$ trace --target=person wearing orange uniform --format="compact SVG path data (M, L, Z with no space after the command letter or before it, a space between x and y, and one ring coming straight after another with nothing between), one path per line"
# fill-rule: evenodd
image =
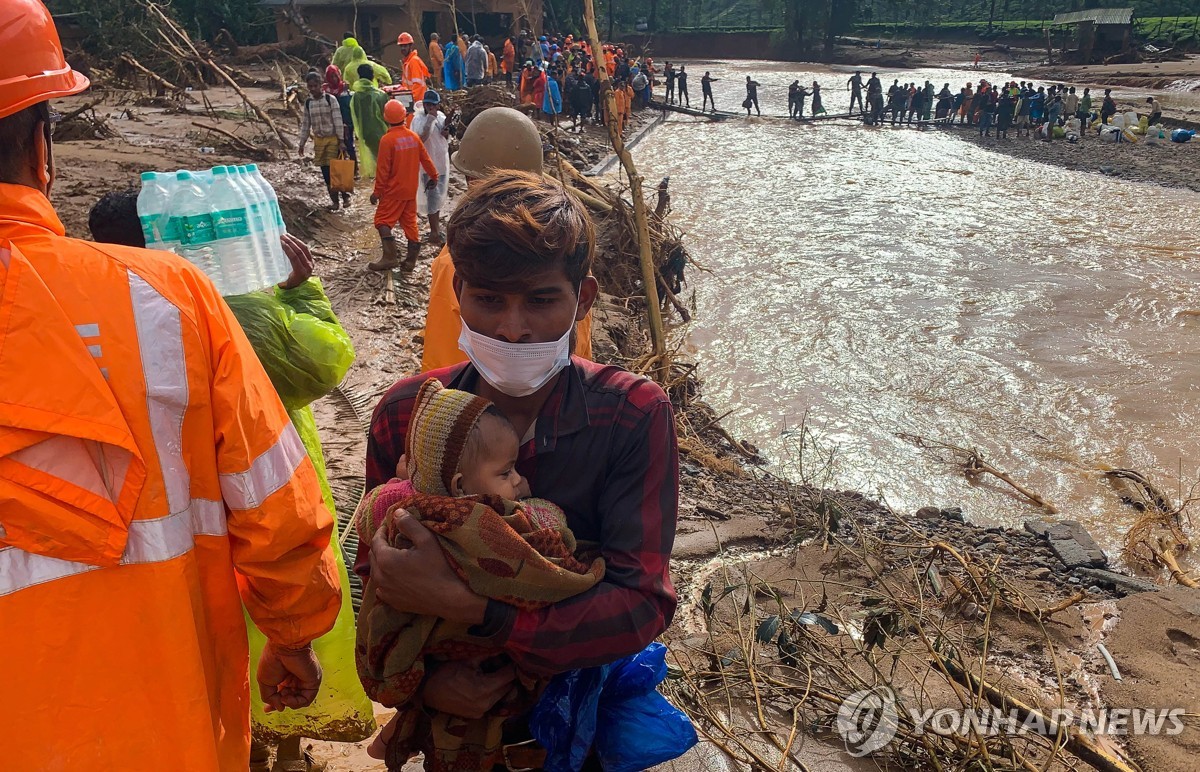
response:
M542 174L543 153L540 135L535 125L529 117L512 108L494 107L482 111L467 128L461 140L460 149L452 156L451 163L467 177L468 187L495 170L512 169ZM454 287L455 270L448 246L444 247L433 262L429 302L427 312L421 368L424 372L464 362L469 358L458 346L462 328L458 299ZM592 317L591 312L576 324L572 353L586 359L592 359L591 329Z
M268 639L257 668L258 693L271 710L309 705L320 687L321 671L309 644L333 626L341 601L330 539L332 527L312 463L240 325L200 269L169 253L68 239L49 199L55 178L48 100L82 92L89 82L67 65L50 15L41 0L3 0L0 4L0 44L22 55L0 60L0 434L0 662L6 663L0 721L5 767L16 770L246 770L250 753L249 655L243 605Z
M615 103L615 117L618 134L623 135L629 109L629 100L627 95L626 86L621 82L615 82L613 86L614 99Z
M404 32L398 36L398 41L402 63L402 85L411 91L414 103L422 102L427 89L430 76L430 71L418 54L415 49L414 40L410 33Z
M512 76L515 70L516 50L511 36L505 39L502 57L502 68L505 75L505 80L508 87L512 87Z
M384 107L384 119L391 127L380 142L375 187L369 201L377 206L374 223L381 237L383 255L381 260L367 265L371 270L388 271L400 265L405 273L414 269L420 250L420 236L418 228L416 196L420 169L423 168L428 177L427 188L436 187L438 180L437 169L420 139L406 124L408 112L401 103L391 99ZM399 222L407 240L407 255L401 265L391 229Z
M443 68L444 58L444 54L439 41L439 34L435 32L430 34L429 50L431 65L430 85L440 88L441 82L441 73Z

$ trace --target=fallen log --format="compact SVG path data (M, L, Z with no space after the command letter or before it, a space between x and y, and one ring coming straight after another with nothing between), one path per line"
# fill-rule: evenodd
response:
M167 80L160 75L150 70L140 63L130 53L123 53L117 59L143 75L151 82L157 84L163 91L180 95L191 102L196 103L196 99L184 89Z
M248 97L231 74L214 62L212 57L201 53L188 34L173 21L155 3L145 0L142 5L161 22L191 54L199 62L203 64L228 84L257 117L271 129L282 146L289 150L293 149L293 145L270 116Z
M194 121L191 124L197 128L215 133L226 138L232 142L235 147L248 154L268 160L273 160L274 156L268 148L264 147L258 147L222 128Z
M1061 734L1064 747L1078 758L1101 772L1141 772L1140 768L1131 761L1115 757L1075 726L1048 717L1041 711L1001 691L981 678L967 671L954 661L945 657L938 657L934 663L957 682L984 696L990 704L1003 711L1014 710L1023 722L1029 722L1046 727L1050 731Z

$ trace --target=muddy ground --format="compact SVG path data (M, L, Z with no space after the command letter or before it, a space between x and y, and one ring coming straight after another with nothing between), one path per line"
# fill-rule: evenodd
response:
M1137 593L1068 566L1049 541L1028 531L976 528L955 509L895 514L856 494L837 494L772 477L743 461L727 440L708 430L705 450L683 455L679 528L672 569L682 602L674 623L664 637L685 670L721 654L712 647L749 608L748 625L768 620L769 605L751 603L750 580L722 600L711 600L732 574L775 588L771 600L796 611L817 609L822 597L848 619L866 619L878 602L895 603L881 588L906 586L920 561L936 562L943 583L969 579L937 544L949 545L968 563L1017 587L1026 609L1048 609L1081 593L1075 602L1043 623L1036 614L997 607L993 619L980 619L980 604L948 589L930 601L929 618L952 626L959 641L989 629L982 670L993 682L1044 708L1059 704L1059 668L1064 704L1119 707L1180 705L1199 713L1200 593L1182 588ZM365 423L381 391L418 368L433 246L425 247L419 268L408 277L383 277L364 268L379 253L365 187L348 210L330 214L316 168L282 155L260 166L280 194L290 230L312 243L320 276L358 353L341 391L315 404L332 483L341 506L352 506L361 487L365 448ZM87 238L86 211L103 191L135 184L140 171L197 168L248 160L218 137L193 125L197 121L226 128L256 145L267 138L262 128L248 121L232 91L211 89L212 113L141 99L137 93L115 89L59 104L60 111L97 99L96 111L120 136L61 143L55 150L60 173L53 197L70 235ZM1199 741L1193 719L1183 735L1173 738L1133 738L1121 744L1148 770L1191 769ZM815 769L858 768L826 723L801 723L800 741L791 747L792 763ZM677 770L747 769L748 751L710 724L701 724L714 739L670 767ZM315 744L314 752L337 771L384 769L365 755L365 745ZM731 731L784 768L751 719L734 714ZM277 89L252 90L252 98L275 106L282 125L293 131L296 121L282 112ZM805 698L798 693L780 694L766 712L777 719ZM1117 683L1094 646L1105 639L1124 678ZM899 647L913 643L912 630L897 629L889 640ZM1015 139L1011 146L1037 147L1037 152L1069 152ZM928 663L908 653L904 660L928 675ZM729 747L741 762L726 760L718 746ZM592 129L588 143L603 143L600 130ZM829 643L812 640L814 658ZM1013 500L1034 519L1039 511ZM772 725L786 740L788 725ZM1070 152L1090 152L1086 143ZM767 653L772 668L779 656Z

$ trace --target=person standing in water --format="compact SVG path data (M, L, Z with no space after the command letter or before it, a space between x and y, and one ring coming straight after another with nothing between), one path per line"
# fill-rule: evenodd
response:
M687 74L684 65L680 65L679 69L676 75L676 79L678 94L678 99L679 103L684 104L690 108L690 100L687 88Z
M860 115L864 112L863 92L863 81L861 72L856 72L848 81L847 86L851 93L849 112L853 115L856 102L857 102Z
M800 90L799 81L795 80L789 85L788 94L789 117L792 119L798 118L797 103L797 97Z
M716 112L712 88L711 84L719 79L712 78L707 70L701 80L703 101L702 104L702 113L705 105L711 105L713 112Z
M761 116L761 112L759 108L757 90L760 84L749 76L746 76L746 90L747 96L743 106L746 108L748 118L750 114L750 108L752 105L757 115Z
M676 88L676 80L677 72L669 61L664 64L664 74L666 81L666 88L664 98L664 102L668 104L674 104L676 100L675 94Z
M811 90L812 101L811 105L812 109L812 116L815 118L818 114L823 114L827 112L823 106L820 84L815 80L812 85L812 92Z

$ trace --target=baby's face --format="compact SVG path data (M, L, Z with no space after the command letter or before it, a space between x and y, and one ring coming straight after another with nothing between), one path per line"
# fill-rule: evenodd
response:
M462 495L493 495L510 500L516 500L528 495L527 488L522 477L515 469L518 457L519 442L510 425L497 420L484 419L478 424L477 431L481 432L482 447L472 460L460 470L462 476L460 482Z

